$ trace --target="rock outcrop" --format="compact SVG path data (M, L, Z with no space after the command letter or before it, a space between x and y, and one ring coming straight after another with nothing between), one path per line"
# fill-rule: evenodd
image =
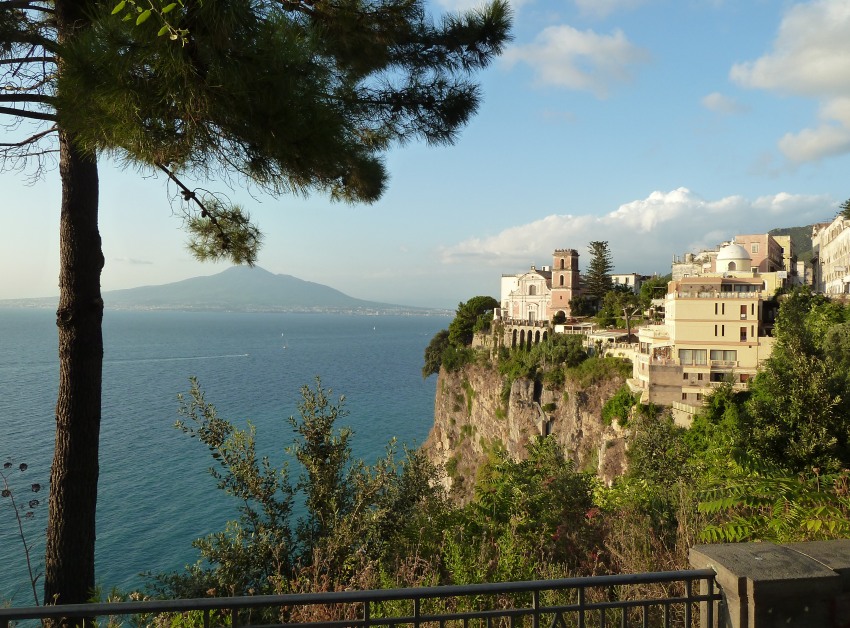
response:
M507 391L505 381L493 365L468 364L456 372L440 371L437 384L434 425L424 445L432 461L446 469L445 485L461 500L469 499L479 466L494 447L502 447L514 458L523 458L528 442L539 435L552 434L575 463L577 469L595 472L608 484L625 470L625 432L616 425L605 425L602 419L602 407L625 382L620 376L603 378L586 386L567 377L563 389L550 390L529 379L516 379Z

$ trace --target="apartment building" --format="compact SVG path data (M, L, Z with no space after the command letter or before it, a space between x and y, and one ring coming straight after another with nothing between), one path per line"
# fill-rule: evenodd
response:
M816 291L831 295L850 294L850 221L839 214L831 223L814 225L812 234L813 254L812 264L813 268L813 282Z
M633 362L633 378L628 382L633 392L640 393L642 402L672 406L677 421L686 425L712 388L725 381L731 381L736 388L744 388L770 354L773 344L771 335L773 311L765 307L765 283L761 277L735 277L723 276L686 277L669 283L665 303L665 320L663 324L644 327L638 331L639 349ZM721 248L718 262L723 262L724 252Z

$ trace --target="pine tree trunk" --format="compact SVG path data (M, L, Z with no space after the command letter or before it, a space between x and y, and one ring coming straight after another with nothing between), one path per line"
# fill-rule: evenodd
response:
M59 114L59 167L62 190L60 222L60 294L57 315L59 354L59 376L54 457L51 470L45 565L45 604L72 604L90 601L95 586L95 522L97 494L103 348L102 329L103 303L100 292L100 278L103 262L98 222L98 176L96 155L81 152L73 143L73 137L61 127L61 110ZM54 7L58 39L61 45L90 24L86 14L88 3L80 0L55 0ZM82 618L71 622L57 621L50 625L83 624ZM63 61L60 57L58 67L61 74Z
M103 347L101 326L104 307L100 292L100 276L103 265L100 236L98 230L98 177L96 157L81 154L72 144L68 134L60 131L60 174L62 185L60 229L60 295L57 319L59 342L59 389L56 410L55 450L51 473L45 568L45 604L83 603L90 600L94 587L95 516L96 512Z

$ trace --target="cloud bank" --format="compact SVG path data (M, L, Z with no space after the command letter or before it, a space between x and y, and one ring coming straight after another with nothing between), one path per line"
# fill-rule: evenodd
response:
M763 233L778 227L799 226L830 219L834 213L836 202L827 196L797 195L783 193L751 199L733 195L710 202L683 187L667 192L655 191L644 199L630 202L603 216L565 214L548 216L525 224L514 226L488 237L468 239L441 249L441 258L444 263L496 267L502 272L517 272L533 264L546 264L555 248L573 248L579 251L581 268L588 262L587 245L592 240L608 240L616 271L667 274L673 257L711 247L740 234Z
M845 0L817 0L792 6L784 16L770 52L755 60L733 65L730 74L731 80L744 87L774 91L782 94L814 98L820 103L819 122L816 126L787 134L779 140L779 149L791 162L802 163L850 152L850 22L850 4Z

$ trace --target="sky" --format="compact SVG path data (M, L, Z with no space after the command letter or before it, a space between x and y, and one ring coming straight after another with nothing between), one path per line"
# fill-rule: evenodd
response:
M325 284L358 298L408 305L449 308L478 294L499 296L499 276L549 264L555 248L576 248L582 270L589 264L588 242L608 241L616 273L668 274L673 257L715 246L736 236L832 220L850 190L850 0L513 0L514 36L503 55L479 76L484 102L455 145L446 148L412 144L391 149L386 159L391 178L383 198L371 205L341 205L322 196L278 198L227 187L221 182L194 182L199 187L223 192L248 210L265 234L257 265L271 271ZM106 263L102 276L102 290L160 284L223 271L228 264L197 263L185 249L186 238L163 176L123 169L101 158L100 226ZM34 184L15 171L0 174L0 299L58 295L59 180L55 168ZM431 15L475 7L470 0L433 0Z

